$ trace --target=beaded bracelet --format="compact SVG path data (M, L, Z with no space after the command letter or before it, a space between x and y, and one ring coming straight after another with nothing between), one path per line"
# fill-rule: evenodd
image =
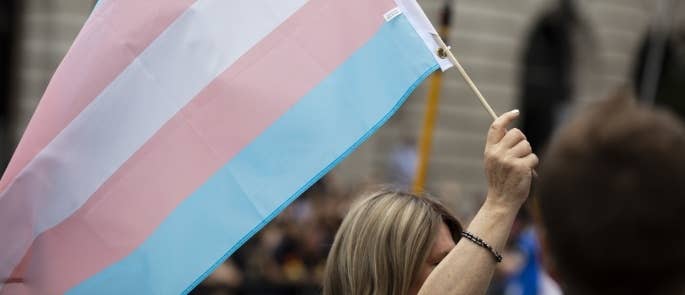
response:
M461 236L467 239L481 247L482 247L490 251L493 255L497 263L501 262L503 258L494 248L478 237L468 232L464 231L461 234Z

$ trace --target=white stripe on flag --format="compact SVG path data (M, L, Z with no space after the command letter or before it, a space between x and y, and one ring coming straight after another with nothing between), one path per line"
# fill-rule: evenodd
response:
M177 20L156 40L44 149L27 165L10 186L0 196L0 201L12 194L22 194L22 198L29 198L33 219L24 221L34 224L33 239L46 230L60 223L83 205L98 188L173 116L205 87L251 48L305 4L307 0L253 0L247 1L199 0ZM9 253L0 253L0 278L7 278L12 269L18 264L31 242L18 233L16 238L10 232L5 241L12 244ZM16 223L16 215L3 212L0 216L0 224ZM88 79L84 76L73 79Z

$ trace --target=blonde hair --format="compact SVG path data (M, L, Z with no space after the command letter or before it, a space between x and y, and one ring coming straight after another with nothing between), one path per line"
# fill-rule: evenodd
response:
M421 196L399 191L383 190L368 195L353 205L339 228L327 260L323 284L323 295L354 294L364 295L385 294L407 294L424 261L429 253L441 221L447 225L455 241L459 239L462 229L456 218L441 204L429 196Z

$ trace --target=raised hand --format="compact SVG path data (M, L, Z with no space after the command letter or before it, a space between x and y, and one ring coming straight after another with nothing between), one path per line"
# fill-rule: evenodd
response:
M520 130L515 128L507 130L507 126L511 124L519 115L519 111L515 110L504 114L494 121L489 129L485 149L485 169L488 180L488 201L518 210L528 196L534 169L538 165L538 160L524 134Z

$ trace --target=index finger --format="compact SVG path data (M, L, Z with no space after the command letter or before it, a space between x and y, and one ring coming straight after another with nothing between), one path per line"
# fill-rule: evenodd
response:
M488 144L497 144L504 136L506 134L507 126L513 122L520 114L519 110L513 110L504 114L499 117L492 123L488 132L487 141Z

